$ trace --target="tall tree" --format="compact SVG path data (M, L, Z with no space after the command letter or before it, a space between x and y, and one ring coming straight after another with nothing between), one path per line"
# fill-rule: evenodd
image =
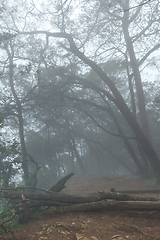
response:
M29 180L29 173L27 160L26 143L25 145L24 132L23 118L22 113L22 107L20 99L19 99L14 86L14 74L13 70L14 66L13 59L13 48L11 52L10 52L9 48L6 42L4 41L3 40L4 48L6 51L8 57L9 63L9 81L11 90L15 101L17 106L17 114L19 129L19 134L21 146L22 162L22 166L24 173L24 179L27 185L27 181ZM12 46L11 47L12 49Z

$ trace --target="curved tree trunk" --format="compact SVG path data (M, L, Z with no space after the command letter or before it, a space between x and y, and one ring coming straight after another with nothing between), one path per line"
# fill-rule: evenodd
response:
M113 96L109 94L108 93L108 98L113 102L114 102L124 117L125 117L133 131L134 132L137 139L141 145L143 149L153 168L157 180L160 184L160 161L157 155L150 142L142 130L128 107L124 101L120 93L111 80L105 73L96 63L89 59L81 52L79 50L76 46L71 35L67 34L60 33L54 34L53 32L52 36L59 37L67 38L70 44L70 48L69 50L77 56L85 63L93 69L97 74L106 84L110 89L113 94Z
M29 31L27 32L21 32L20 34L26 35L31 34L44 34L48 38L52 37L59 38L67 39L69 43L70 47L68 48L64 46L63 47L67 50L71 52L79 58L86 64L91 67L110 89L113 95L112 95L108 93L108 99L112 101L118 108L122 114L126 119L128 123L132 129L137 139L142 147L152 166L154 171L155 176L158 182L160 183L160 161L153 147L150 142L147 138L134 117L127 105L122 97L122 96L112 81L106 74L96 63L85 56L77 47L71 35L66 33L58 32L37 31Z

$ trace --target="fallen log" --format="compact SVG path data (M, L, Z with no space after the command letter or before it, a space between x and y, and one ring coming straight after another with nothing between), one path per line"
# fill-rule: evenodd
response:
M43 203L41 199L35 200L34 199L34 195L35 197L35 198L40 195L44 195L45 192L59 192L66 187L65 186L66 181L74 175L74 173L70 173L57 182L54 186L51 187L48 191L34 187L22 187L13 189L1 190L0 193L0 197L7 198L9 198L12 203L12 207L15 208L15 214L19 216L18 217L20 223L26 223L31 217L31 213L30 209L34 207L34 211L36 211L42 206L46 206L61 205L57 202L53 202L55 201L50 202L46 199ZM61 203L62 206L67 204L65 204Z
M59 181L47 191L46 190L34 188L35 189L34 193L32 187L29 192L29 187L25 188L26 187L12 189L8 190L0 190L0 198L10 199L10 205L12 202L12 207L18 208L17 214L21 214L23 220L27 221L30 217L30 208L37 210L42 206L55 207L55 212L78 211L91 211L104 210L102 209L109 210L119 210L123 209L126 210L130 209L137 210L144 210L142 209L149 210L160 209L160 199L158 198L138 196L131 195L124 193L117 192L113 189L109 192L104 192L102 191L95 194L90 195L86 196L80 196L68 194L60 193L60 192L65 186L67 180L75 174L70 173Z
M76 212L92 211L111 210L121 210L148 211L159 211L160 209L160 202L142 201L116 201L110 200L112 201L106 201L94 202L90 203L76 204L69 206L67 206L57 207L53 209L45 210L44 214L51 215L59 213Z
M0 196L1 198L18 199L22 202L25 201L29 202L36 201L42 202L47 204L49 202L53 202L53 206L56 205L60 205L64 203L67 205L82 203L87 203L100 201L109 199L113 199L119 201L159 201L160 199L159 198L147 197L132 196L128 194L119 193L113 192L99 192L96 194L88 196L81 196L66 194L62 193L50 192L36 193L38 194L32 193L23 193L16 191L0 191Z

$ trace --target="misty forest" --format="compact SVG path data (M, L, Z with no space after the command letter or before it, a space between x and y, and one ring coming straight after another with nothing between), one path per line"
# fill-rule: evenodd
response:
M24 186L48 189L55 183L56 179L60 179L73 172L76 176L82 176L95 174L100 175L121 175L138 176L144 179L154 179L160 184L160 92L159 88L160 72L160 0L60 0L50 1L21 0L13 1L1 0L0 13L0 162L0 185L1 189L13 188L17 186Z
M160 96L159 87L160 67L159 63L160 31L159 1L133 1L125 0L105 1L101 0L81 1L48 1L43 2L25 1L10 2L2 0L0 11L0 46L1 52L0 63L0 103L1 138L0 147L1 154L0 163L0 183L3 188L20 184L31 186L49 187L57 177L63 176L71 172L79 175L88 174L138 175L147 178L154 177L160 183L160 151L159 146Z

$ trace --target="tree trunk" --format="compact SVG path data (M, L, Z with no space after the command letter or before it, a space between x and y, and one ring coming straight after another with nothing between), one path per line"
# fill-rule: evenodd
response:
M70 138L71 144L72 149L75 154L77 162L83 174L87 173L86 172L86 170L83 163L82 159L79 155L78 150L77 152L75 141L72 135L73 134L70 134Z
M6 191L0 192L0 197L5 198L14 199L18 199L23 202L24 201L29 201L29 203L34 203L39 201L41 203L45 203L46 207L48 204L52 204L52 206L70 205L73 204L85 203L96 202L104 200L114 200L112 199L119 201L159 201L159 198L147 197L133 196L125 193L113 192L105 192L101 191L97 193L87 196L81 196L68 194L64 194L56 192L52 192L44 191L40 193L21 192L15 191L10 191L12 192Z
M118 210L134 210L145 211L143 210L150 211L159 211L160 209L160 202L140 201L135 202L135 201L112 201L101 201L103 202L99 202L89 203L79 204L68 206L66 206L58 208L46 210L44 214L47 214L52 215L56 213L78 212L89 211L111 210L113 211Z
M149 127L147 117L145 101L144 94L141 77L138 65L138 61L137 61L134 49L132 40L129 34L129 11L124 11L124 15L122 20L122 24L124 37L126 44L127 49L130 59L131 66L133 71L133 75L134 77L137 95L139 112L140 121L142 130L145 135L150 142L151 144L151 139ZM142 158L145 163L145 171L148 176L150 175L151 171L151 167L148 160L145 156L142 156ZM129 9L129 3L127 0L126 5L126 9Z
M28 185L29 183L29 172L28 168L27 155L26 146L24 138L24 130L23 121L22 110L21 103L19 102L17 102L18 106L18 116L19 130L20 142L21 146L22 160L22 167L24 172L24 176L25 184Z
M21 147L22 161L22 168L24 172L24 177L25 183L27 186L29 178L29 173L27 159L27 155L25 142L24 137L24 128L23 123L22 108L21 103L16 93L16 91L14 87L14 83L13 74L14 76L13 69L13 57L10 52L6 43L4 43L4 46L6 51L8 55L9 61L9 80L12 93L14 98L17 105L17 114L18 120L19 134Z
M129 53L131 65L133 71L135 82L136 89L138 101L139 114L140 118L141 126L143 132L148 139L150 142L151 140L151 138L149 128L146 111L145 101L144 97L144 93L142 85L141 76L139 70L137 61L134 50L132 41L129 35L128 29L129 25L128 20L128 11L125 11L123 19L123 30L124 36L126 43L128 53Z

